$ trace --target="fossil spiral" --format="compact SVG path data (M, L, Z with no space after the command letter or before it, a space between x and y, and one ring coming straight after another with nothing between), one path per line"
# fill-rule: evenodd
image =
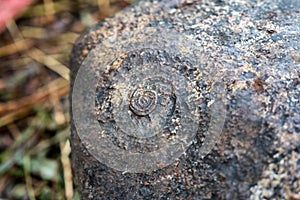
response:
M185 49L190 45L184 40L174 40L167 34L153 37L150 33L149 43L127 42L122 49L111 50L104 40L105 48L90 51L92 55L87 57L77 76L81 91L75 93L73 105L78 107L80 111L75 110L79 116L78 131L81 138L91 153L102 162L118 170L141 172L160 168L170 164L183 153L195 141L205 149L215 143L217 132L213 130L208 134L210 126L210 121L213 121L213 114L206 109L209 102L213 100L213 83L205 71L200 68L202 64L197 56ZM91 104L94 104L96 112L95 121L91 119ZM99 56L100 52L111 56ZM146 41L145 33L141 40ZM199 152L205 154L207 150ZM105 59L115 57L111 60ZM124 42L120 38L120 43ZM165 49L161 48L163 44Z
M176 140L183 139L188 142L198 130L199 112L195 101L191 101L192 96L196 96L197 90L193 91L193 82L189 80L189 76L193 73L197 71L181 61L177 61L165 52L160 50L148 49L142 49L126 53L126 57L121 61L117 59L119 65L113 64L115 68L107 73L102 73L97 90L97 96L96 100L97 106L97 112L101 130L108 136L113 136L118 140L122 140L123 148L142 152L139 143L143 146L149 146L151 141L151 143L156 142L155 147ZM128 136L125 141L124 135Z
M130 107L133 112L138 115L143 116L149 115L154 109L156 105L157 101L157 95L155 91L149 90L138 89L133 92L133 93L130 100Z

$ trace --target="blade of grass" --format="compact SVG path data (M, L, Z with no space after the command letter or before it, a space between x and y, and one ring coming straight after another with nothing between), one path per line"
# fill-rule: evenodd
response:
M1 103L0 106L0 114L6 113L13 110L18 110L24 107L28 107L34 105L38 102L42 101L46 98L50 96L52 93L57 92L63 88L65 92L65 88L68 87L68 82L62 78L58 78L38 90L38 91L31 95L17 100L6 102L8 103Z
M36 48L32 48L31 50L27 52L27 55L38 62L42 63L43 64L50 69L58 74L64 78L64 79L69 80L69 74L70 72L68 68L64 65L52 57L47 55L42 51Z
M52 57L47 55L42 51L36 48L31 48L26 54L33 59L43 64L47 67L61 76L67 80L69 80L69 74L70 72L68 68L64 65ZM7 28L12 36L15 42L15 47L20 51L22 48L20 45L19 47L17 42L16 44L16 42L20 40L24 40L24 38L21 32L15 22L16 21L13 21L8 24L7 23Z
M63 167L63 171L65 188L65 194L66 200L71 200L73 196L73 187L72 174L71 165L69 157L71 150L70 143L68 139L65 143L64 141L60 142L61 158L61 162Z
M54 4L52 0L44 0L44 2L45 14L48 20L52 21L54 18L55 11L54 6Z
M43 92L43 88L42 88L36 93L30 96L23 99L25 102L23 103L19 100L2 104L0 104L0 110L4 111L9 113L1 117L0 123L0 127L2 127L11 123L18 119L27 115L31 112L32 108L32 106L45 101L49 98L51 93L55 93L59 96L61 97L67 95L69 91L69 87L68 82L62 79L61 79L53 81L54 82L49 83L47 88ZM55 87L56 82L61 81L61 80L65 81L59 87ZM50 86L53 84L54 86Z
M34 131L33 127L28 127L24 132L17 137L14 143L11 147L1 154L0 155L0 159L2 162L0 166L0 175L3 174L12 167L12 165L16 162L18 158L23 157L25 153L25 150L26 146L22 144L28 143L27 141L34 137Z
M61 12L68 12L72 10L72 6L75 2L67 0L60 0L62 1L53 2L53 8L55 12L52 14L55 14ZM38 5L31 6L23 15L23 17L33 17L44 16L45 14L45 8L44 4L36 4Z
M53 145L66 140L70 134L70 129L69 127L61 131L51 138L50 139L41 141L41 142L34 147L29 150L28 153L28 154L32 155L42 151L47 148L48 148Z
M29 197L30 200L35 200L35 195L34 190L32 184L32 179L30 173L31 170L29 169L31 168L30 157L29 155L25 155L23 159L24 165L24 174L26 186L26 189L28 193Z
M33 41L29 39L24 39L17 41L12 44L7 45L2 47L0 47L0 57L5 56L11 55L13 54L27 50L32 46L33 46Z

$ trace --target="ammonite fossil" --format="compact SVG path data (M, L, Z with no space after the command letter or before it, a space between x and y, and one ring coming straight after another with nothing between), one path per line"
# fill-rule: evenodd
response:
M203 65L211 64L211 71L214 66L207 60L196 55L197 52L185 52L185 46L192 45L186 37L177 35L173 30L168 33L164 27L164 33L157 34L151 29L147 32L143 32L143 42L148 37L148 43L128 40L121 50L100 47L91 52L92 58L87 57L79 72L77 83L81 90L75 92L73 105L78 109L78 122L79 134L85 144L95 157L112 168L122 171L138 172L149 171L161 168L170 164L182 154L194 142L198 142L199 146L203 146L199 154L205 155L217 140L218 135L223 124L225 109L222 101L222 85L217 85L218 79L213 79L209 71L202 69ZM94 101L97 122L86 121L89 117L86 113L91 114L92 110L86 106L90 104ZM116 55L103 57L103 53L112 54ZM106 61L104 57L116 57ZM87 104L75 103L82 100ZM102 57L95 59L100 52ZM80 81L80 72L84 78ZM141 33L135 33L137 38ZM125 42L121 38L119 42Z
M157 102L157 93L153 90L152 90L140 88L134 91L131 96L129 106L132 112L139 116L149 116L150 113L155 109Z
M98 95L96 100L97 106L97 114L99 118L101 130L106 134L121 138L125 135L132 136L118 143L125 143L124 149L133 151L134 146L130 140L135 140L144 141L141 145L152 146L158 148L173 143L182 143L183 146L191 142L192 138L198 132L198 124L200 112L197 107L196 102L191 100L200 89L193 91L192 82L187 77L189 73L185 76L175 72L185 67L188 72L192 68L172 59L166 52L150 49L143 49L132 52L128 52L121 62L118 60L120 66L107 73L102 72L97 93ZM104 82L103 80L110 80ZM151 141L152 145L149 145Z
M299 71L300 53L299 0L267 0L263 1L239 0L224 1L214 0L144 0L93 27L79 38L74 48L71 61L72 117L72 129L71 140L73 169L82 199L221 199L299 199L300 133L300 86ZM227 114L225 126L221 132L225 117L225 109ZM228 100L225 108L223 98Z

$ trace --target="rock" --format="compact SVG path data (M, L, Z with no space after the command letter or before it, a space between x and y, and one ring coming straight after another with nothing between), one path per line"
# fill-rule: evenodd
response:
M114 71L120 74L125 67L157 63L157 66L169 66L168 70L172 72L169 77L178 76L178 80L186 80L191 89L199 90L196 112L205 113L217 102L210 99L212 90L211 80L219 79L225 85L226 115L224 127L216 139L200 131L209 128L205 116L199 115L200 127L193 140L188 140L189 147L174 160L170 159L164 166L151 171L135 173L117 168L118 157L115 161L110 158L101 163L95 149L102 149L101 145L85 143L86 137L96 141L102 136L96 133L79 133L75 121L74 103L80 102L73 98L71 143L73 170L82 199L265 199L294 199L300 192L300 169L299 165L300 153L300 63L299 59L300 49L300 5L298 0L277 0L255 1L240 0L226 1L219 0L189 1L183 0L161 1L139 1L139 2L110 18L91 28L78 39L71 56L71 91L78 90L74 82L79 67L86 68L103 78L98 83L107 84ZM124 151L128 149L140 153L154 150L130 142L132 137L123 137L114 144ZM147 56L130 60L133 51L152 52ZM110 114L118 115L116 110L111 111L109 105L104 119L109 119ZM194 72L186 73L193 69L200 71L201 77L196 77ZM157 101L154 92L150 92L150 99ZM99 130L112 130L102 128L110 121L105 121ZM146 114L138 111L134 114L150 115L149 109ZM207 149L207 143L214 144L212 149ZM219 120L224 112L218 116L209 116ZM96 92L90 99L96 101ZM109 86L104 89L96 91L109 91ZM180 87L173 81L170 85ZM135 84L133 79L126 84ZM99 97L110 97L108 93ZM99 101L104 102L112 103L112 100ZM174 127L176 141L176 130L182 129ZM136 79L138 83L142 71ZM185 88L176 90L177 94ZM158 85L165 85L162 80ZM166 55L159 57L163 51ZM123 166L131 166L130 162Z

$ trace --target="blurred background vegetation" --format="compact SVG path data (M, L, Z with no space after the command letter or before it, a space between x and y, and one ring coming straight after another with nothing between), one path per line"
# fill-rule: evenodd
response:
M74 189L74 181L72 177L69 155L71 150L68 139L70 133L69 126L69 104L68 100L69 84L69 72L68 65L71 49L77 37L88 27L109 16L131 4L134 0L36 0L13 20L6 22L5 28L0 35L0 132L1 136L0 145L0 199L79 199L78 195ZM2 6L10 0L0 0Z

